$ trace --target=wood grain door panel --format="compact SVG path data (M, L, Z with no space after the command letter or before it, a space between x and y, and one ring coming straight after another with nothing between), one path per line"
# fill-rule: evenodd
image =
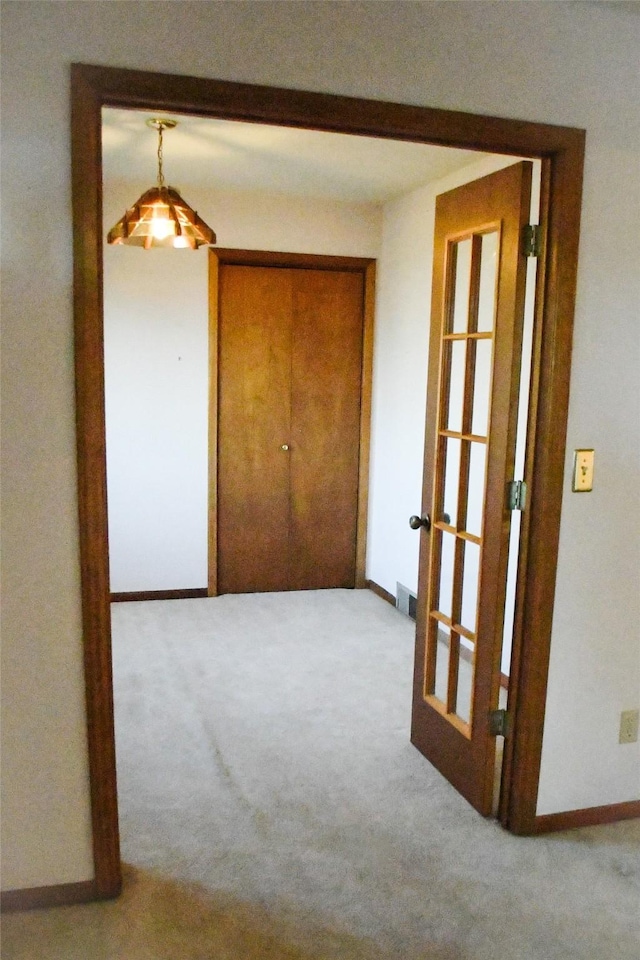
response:
M219 278L218 492L217 497L218 545L218 593L355 587L358 508L364 301L364 273L360 270L221 264Z
M219 593L289 589L289 539L290 501L288 453L281 449L290 437L290 371L292 307L290 271L222 264L220 273L219 354L218 525L218 563Z
M291 589L354 587L358 485L364 279L361 273L314 270L297 270L293 280L293 295L291 423L291 542L292 550Z

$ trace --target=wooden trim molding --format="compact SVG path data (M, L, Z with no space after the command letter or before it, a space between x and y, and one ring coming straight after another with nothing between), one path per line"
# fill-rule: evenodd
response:
M89 760L96 896L113 896L121 885L112 695L104 411L101 150L101 110L103 106L173 112L449 146L522 157L542 157L544 202L547 215L536 325L535 403L530 407L528 464L530 491L525 553L516 608L517 625L509 700L514 718L512 737L507 739L508 760L503 777L502 823L515 833L535 832L537 800L559 534L585 138L584 130L417 106L167 74L76 64L71 67L71 111L78 490L81 580Z
M0 895L0 908L3 912L20 911L41 908L46 908L91 902L97 899L98 895L95 880L57 885L2 891Z
M355 588L365 587L365 580L370 446L376 261L372 259L343 256L221 248L216 247L209 250L209 440L208 553L208 596L216 596L218 592L218 505L217 492L218 428L219 274L221 265L231 265L336 271L357 273L363 275L364 287L360 410L358 485L355 559Z
M509 705L513 718L513 734L505 742L506 765L501 787L500 818L503 825L516 834L535 833L537 795L541 762L561 514L578 253L585 142L585 131L575 131L574 142L543 159L541 191L542 250L537 281L531 387L524 480L528 482L529 508L524 513L520 541L525 545L519 560Z
M207 515L208 521L208 596L217 596L218 588L218 418L219 391L218 386L219 360L219 338L218 334L219 322L219 257L208 255L208 345L209 349L208 368L208 509Z
M535 820L534 834L539 834L606 824L619 821L640 818L640 800L567 811L537 816Z
M391 593L374 581L367 579L365 582L365 587L384 600L396 608L396 597Z
M216 258L218 264L263 267L280 267L294 269L309 269L361 273L365 272L370 264L375 262L368 258L361 258L335 255L309 254L293 252L250 250L232 248L212 247L209 251L210 255Z
M78 498L82 611L91 813L96 896L108 898L119 894L122 882L117 801L111 643L105 415L102 276L102 232L101 94L82 69L72 72L71 133L74 266L73 270Z
M120 592L111 594L110 599L111 603L118 602L147 601L203 598L208 596L208 588L203 588L152 591Z
M373 367L376 264L375 260L369 260L365 267L365 275L362 358L359 461L358 494L358 509L356 543L356 564L355 587L360 589L365 585L366 575L366 556L369 492L369 468L370 464Z
M525 459L525 481L530 482L532 478L539 408L540 366L542 359L542 334L544 326L545 291L547 268L547 247L550 201L551 163L543 158L541 165L539 213L541 237L541 254L537 262L531 365ZM532 513L530 508L522 513L517 572L510 674L510 695L508 706L513 719L518 714L518 706L513 692L524 692L524 680L521 681L521 668L526 652L524 627L527 598L527 569ZM525 736L524 723L520 723L520 733L505 740L503 753L501 785L499 803L499 818L505 827L511 823L514 831L531 832L537 795L537 784L529 786L532 770L524 771L519 790L529 794L526 813L519 819L520 813L512 804L512 790L515 775L516 751L521 751ZM538 695L535 699L537 708L544 714L545 704ZM544 677L546 701L546 666L543 667L539 680ZM542 648L538 657L539 662L544 661L546 648ZM519 727L515 722L512 727L515 734ZM539 726L537 736L542 737L542 730ZM551 625L547 622L546 627L550 635ZM535 723L542 722L540 717Z

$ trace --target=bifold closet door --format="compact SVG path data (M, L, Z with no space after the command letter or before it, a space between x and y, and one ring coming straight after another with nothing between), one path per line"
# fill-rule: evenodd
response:
M219 282L218 560L218 592L225 593L354 586L357 513L364 283L362 273L316 269L244 266L221 264Z
M291 552L290 589L353 587L355 583L355 562L358 484L364 280L361 273L314 270L294 270L293 290L291 425Z
M218 589L220 593L287 590L289 578L289 465L287 453L280 448L288 440L290 429L292 288L288 270L224 265L220 270L219 342L218 513Z

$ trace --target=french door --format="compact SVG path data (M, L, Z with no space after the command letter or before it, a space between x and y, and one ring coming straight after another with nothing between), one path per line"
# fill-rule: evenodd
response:
M421 536L412 729L412 742L483 816L492 813L495 743L490 726L490 714L498 705L500 668L511 514L507 494L514 467L526 268L522 239L530 208L532 163L520 162L438 197L436 215L422 517L412 519Z

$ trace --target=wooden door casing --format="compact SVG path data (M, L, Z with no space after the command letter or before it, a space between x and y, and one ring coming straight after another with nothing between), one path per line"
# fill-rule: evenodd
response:
M500 816L505 828L520 834L536 833L541 819L536 814L561 515L586 131L564 126L299 90L233 83L221 80L75 63L71 65L71 125L74 252L74 297L79 535L88 752L95 878L92 882L95 898L117 896L122 882L119 841L113 712L104 405L101 122L102 106L182 113L241 121L298 126L325 131L437 144L542 159L542 251L538 269L534 356L526 462L536 468L530 475L530 509L525 513L510 690L518 693L511 737L506 740ZM361 442L359 532L365 529L367 445ZM358 534L358 573L364 585L364 538ZM371 324L365 329L365 357L371 357ZM362 409L370 409L370 396L363 392ZM210 552L210 574L215 574L215 552ZM215 472L210 478L210 497L215 496ZM372 286L373 268L367 269L367 288ZM368 311L372 317L373 297L367 297ZM212 352L209 369L218 369ZM215 522L211 522L210 537L215 540ZM210 397L210 409L215 409L216 397Z
M212 250L210 301L212 361L211 366L209 593L363 586L364 556L370 402L372 298L374 262L359 259L245 251ZM273 402L280 409L265 413Z

